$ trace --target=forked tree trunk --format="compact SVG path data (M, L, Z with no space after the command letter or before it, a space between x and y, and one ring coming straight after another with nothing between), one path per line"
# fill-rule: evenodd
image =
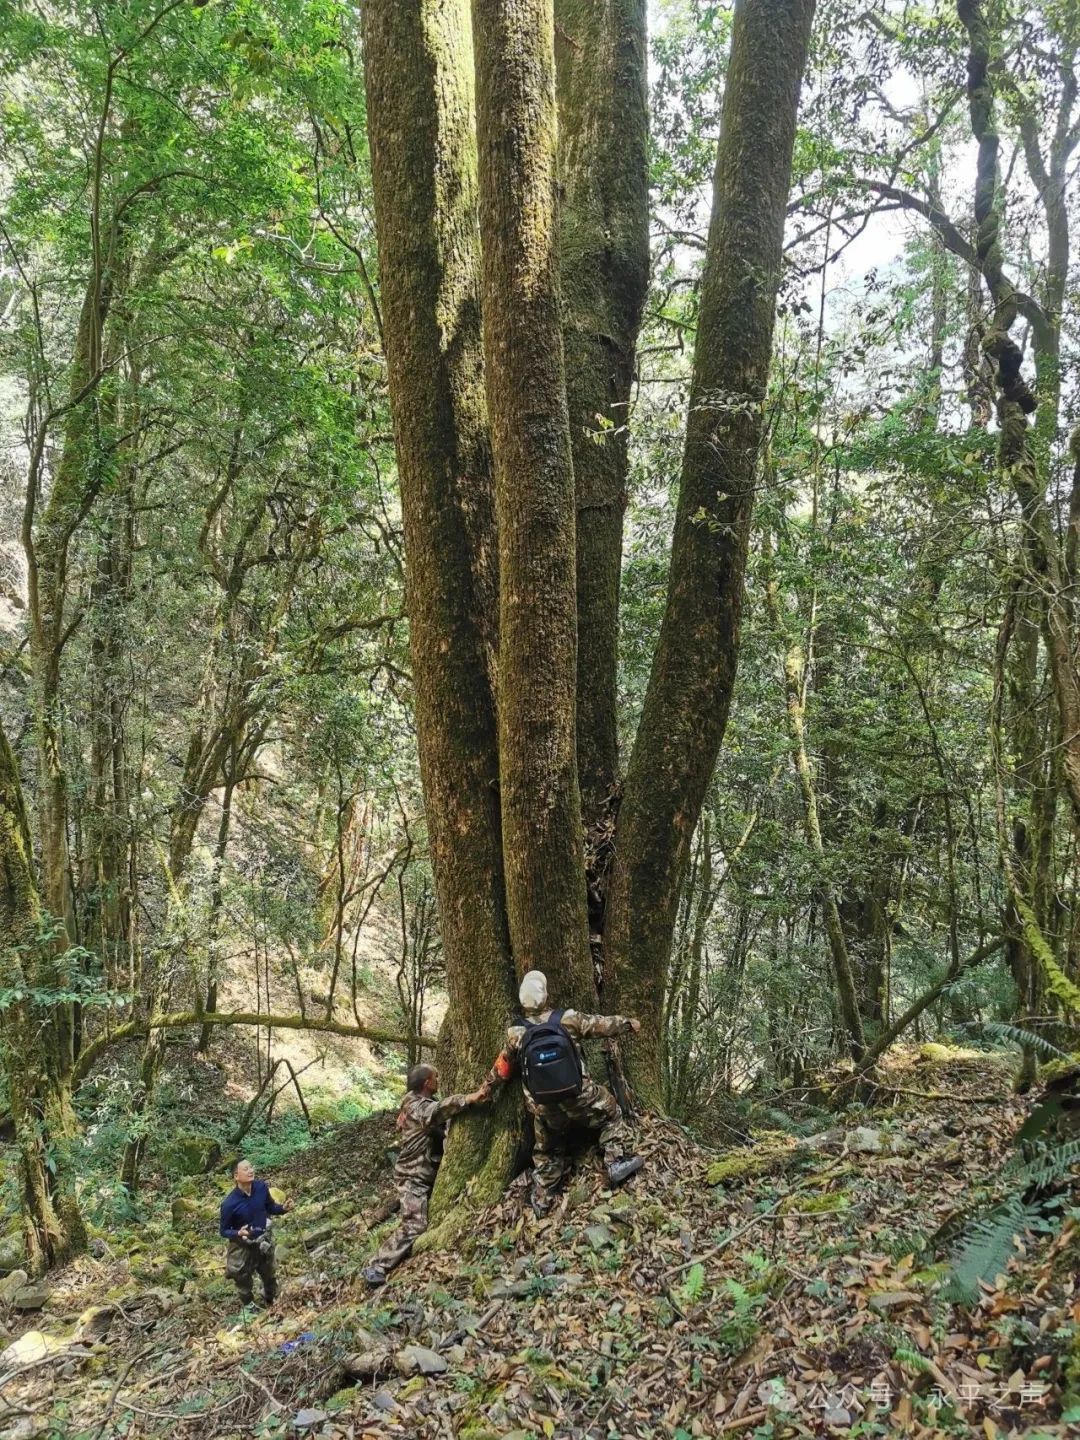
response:
M410 634L419 753L451 1008L450 1081L459 1088L477 1082L500 1048L516 997L504 895L494 680L496 554L493 493L482 376L472 57L467 0L366 0L362 10L369 132L389 381L408 562ZM479 1195L497 1194L510 1174L516 1142L514 1098L507 1093L497 1112L475 1112L454 1125L436 1196L436 1212L475 1178Z
M517 970L544 969L559 1004L590 1007L594 994L588 939L582 829L575 740L576 678L575 503L559 305L559 225L557 197L553 0L473 0L482 264L485 379L494 466L499 558L499 770L507 910Z
M33 1274L60 1263L85 1247L86 1235L75 1192L73 1162L68 1149L75 1133L68 1067L61 1043L65 1030L56 1024L56 1006L25 999L0 1007L0 1049L15 1130L23 1230L29 1267ZM61 984L54 948L39 941L41 911L32 869L32 851L17 766L4 733L0 727L0 986L6 989L47 991Z
M626 1050L639 1088L648 1100L660 1099L660 1013L675 912L688 851L727 722L737 664L744 577L773 330L797 111L814 7L813 0L740 0L735 9L696 342L690 403L665 614L620 810L605 932L605 982L613 1009L642 1018L643 1034Z

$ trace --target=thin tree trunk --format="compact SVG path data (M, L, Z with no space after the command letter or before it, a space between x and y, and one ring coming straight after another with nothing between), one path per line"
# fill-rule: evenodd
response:
M369 134L388 369L408 565L410 635L419 755L450 998L450 1080L460 1088L479 1079L501 1046L515 998L504 891L494 679L497 570L493 491L482 377L472 62L467 0L367 0L362 9ZM494 1114L479 1112L454 1125L436 1196L436 1214L476 1177L479 1194L498 1194L510 1174L514 1152L513 1099L508 1093Z
M999 452L1002 470L1012 483L1020 506L1023 526L1022 549L1032 585L1042 604L1042 627L1061 727L1063 776L1075 819L1080 824L1080 676L1076 669L1063 559L1047 501L1045 477L1040 473L1039 452L1047 453L1055 426L1059 388L1059 314L1027 302L1024 314L1031 320L1040 382L1045 383L1045 394L1037 400L1021 374L1022 354L1009 333L1020 312L1020 296L1006 273L1001 238L999 140L994 121L995 95L991 61L992 40L980 0L958 0L957 11L969 35L968 94L972 130L979 147L975 193L976 255L995 311L983 345L997 365ZM1067 266L1068 236L1054 220L1061 205L1052 206L1047 218L1052 246L1050 304L1062 293L1062 265ZM1027 418L1033 411L1037 417L1034 438Z
M70 1066L62 1046L64 1028L57 1024L56 1004L35 1002L28 996L0 1007L0 1049L15 1132L23 1230L29 1269L36 1274L84 1249L87 1238L75 1191L74 1162L69 1149L76 1133L70 1086ZM32 849L17 766L3 730L0 726L0 987L23 992L55 990L63 984L54 948L40 940L41 911L32 869Z
M836 997L844 1027L847 1049L857 1063L866 1051L866 1045L856 985L843 924L834 888L830 879L821 826L816 788L805 739L804 665L801 647L787 635L780 611L775 580L767 570L766 602L775 632L784 649L783 672L788 729L792 758L802 796L806 835L818 865L818 877L815 888L822 910L833 970ZM766 554L771 557L771 540L766 536Z
M688 850L725 730L737 666L745 568L773 331L798 103L814 8L813 0L742 0L735 9L698 325L688 421L665 612L619 815L605 937L605 986L613 1008L642 1017L643 1033L626 1054L645 1099L660 1098L659 1022L673 923Z
M234 752L232 767L224 788L220 820L212 865L207 936L207 984L204 1010L212 1015L217 1009L220 962L220 927L223 902L223 874L230 833L233 797L238 767L238 759ZM196 1047L197 1054L208 1054L212 1030L210 1024L203 1024Z

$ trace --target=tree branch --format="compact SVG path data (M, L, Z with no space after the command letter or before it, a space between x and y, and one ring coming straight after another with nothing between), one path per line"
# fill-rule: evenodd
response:
M380 1027L346 1023L299 1015L278 1015L253 1012L219 1012L203 1013L191 1011L163 1014L150 1021L134 1020L121 1024L109 1033L98 1037L83 1048L72 1074L73 1085L77 1086L86 1076L99 1057L114 1044L127 1039L146 1036L151 1030L207 1025L227 1026L248 1025L277 1029L303 1030L335 1034L349 1038L360 1038L379 1044L406 1045L409 1037ZM433 1050L436 1044L434 1037L420 1036L420 1045Z

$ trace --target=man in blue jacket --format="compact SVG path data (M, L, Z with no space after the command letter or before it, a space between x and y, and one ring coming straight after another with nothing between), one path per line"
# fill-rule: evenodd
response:
M240 1159L233 1170L235 1187L223 1201L220 1213L220 1235L227 1240L226 1276L236 1284L242 1303L247 1305L253 1302L253 1282L256 1272L260 1277L266 1307L273 1304L277 1291L273 1239L269 1216L285 1214L291 1206L273 1201L267 1182L255 1178L254 1168L248 1160Z

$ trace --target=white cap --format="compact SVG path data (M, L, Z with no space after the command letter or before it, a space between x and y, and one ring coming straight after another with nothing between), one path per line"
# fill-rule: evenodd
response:
M525 975L521 982L519 989L519 1001L525 1009L540 1009L546 1003L548 990L546 977L544 973L538 970L532 970Z

